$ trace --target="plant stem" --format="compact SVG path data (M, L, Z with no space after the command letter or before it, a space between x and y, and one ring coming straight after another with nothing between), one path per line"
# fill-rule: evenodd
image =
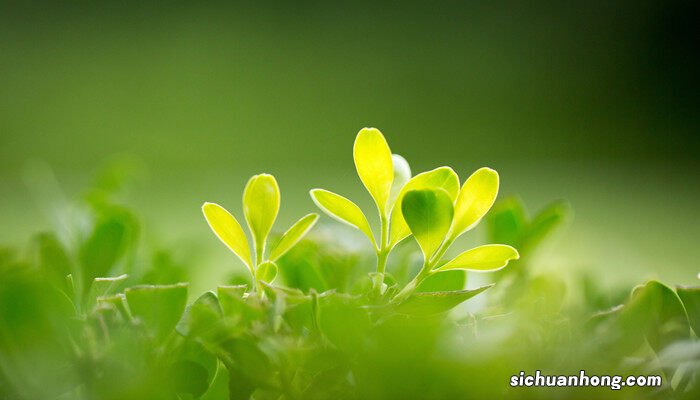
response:
M385 272L388 255L389 251L388 242L389 241L388 234L388 218L385 211L380 210L380 231L381 229L380 242L377 251L377 273L383 273Z
M424 264L424 265L420 272L392 299L392 302L397 304L407 299L420 284L422 281L433 273L430 268L429 264Z
M454 238L449 238L443 242L437 252L429 259L425 260L424 264L421 270L412 281L410 281L392 300L392 302L399 303L403 301L410 296L423 280L434 273L433 269L441 260L447 250L455 240Z

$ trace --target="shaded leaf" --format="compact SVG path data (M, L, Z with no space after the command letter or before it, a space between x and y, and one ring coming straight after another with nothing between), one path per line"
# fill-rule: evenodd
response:
M523 204L519 197L510 197L496 203L489 212L487 221L488 237L489 242L506 244L514 247L519 248L524 234L530 224Z
M556 201L548 206L535 216L529 225L523 245L530 249L534 248L548 236L563 222L568 218L571 213L571 208L567 201Z
M700 287L696 286L695 287L679 286L676 291L684 306L690 323L696 336L700 337Z
M657 353L669 344L676 341L688 339L690 332L690 328L683 305L675 292L664 284L652 280L642 286L638 286L633 292L632 297L627 305L622 309L619 320L623 333L623 340L633 346L639 344L641 334L646 338L649 344Z
M136 286L125 290L126 299L132 316L141 320L157 339L162 339L173 331L181 317L185 308L187 298L188 284L177 284L175 285L164 285L160 286L148 285Z

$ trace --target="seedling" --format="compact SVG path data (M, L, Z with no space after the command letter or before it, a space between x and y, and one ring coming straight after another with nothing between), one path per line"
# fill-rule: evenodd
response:
M498 192L499 178L495 170L483 167L469 177L460 189L458 175L451 167L441 167L412 177L409 165L403 157L392 153L382 133L376 128L364 128L357 135L353 149L354 160L358 176L375 202L380 222L380 238L376 240L365 214L354 202L338 194L322 189L313 189L310 193L313 200L326 214L363 232L371 242L377 255L377 273L382 278L385 271L388 255L397 244L412 234L416 238L424 257L423 267L416 277L398 293L394 301L402 301L411 294L416 287L428 277L438 272L456 269L479 271L493 271L505 267L509 261L519 258L517 250L509 245L495 244L481 246L465 252L444 264L440 264L447 250L459 236L475 227L492 206Z
M245 265L249 270L256 289L261 292L261 282L272 282L277 274L278 268L275 262L301 240L317 221L319 215L312 213L304 216L291 226L270 248L269 253L266 252L268 237L278 214L280 203L280 191L276 179L270 174L260 174L251 177L244 189L243 198L243 211L253 243L252 251L245 233L237 219L223 207L214 203L205 203L202 207L203 213L210 227L215 234Z

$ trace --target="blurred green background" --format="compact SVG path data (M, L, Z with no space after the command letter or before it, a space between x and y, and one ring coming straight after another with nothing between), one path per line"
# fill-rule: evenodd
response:
M698 156L700 129L700 13L697 1L593 1L571 2L368 2L336 4L314 1L232 4L159 3L141 2L0 3L0 244L24 244L32 232L62 224L52 214L62 203L51 174L67 197L79 196L99 168L112 160L128 160L138 178L126 199L145 219L144 239L199 258L203 274L226 270L238 263L210 233L198 209L203 201L217 201L239 215L242 189L248 176L265 171L277 176L283 193L280 228L314 207L306 192L313 187L324 187L361 200L368 211L370 202L354 172L351 149L355 133L366 125L380 128L394 151L407 157L415 172L451 164L463 179L481 165L500 171L503 194L519 194L533 211L553 199L569 199L576 217L542 257L542 268L594 271L606 282L638 282L653 276L675 283L692 283L700 269L695 252L700 234L700 172Z

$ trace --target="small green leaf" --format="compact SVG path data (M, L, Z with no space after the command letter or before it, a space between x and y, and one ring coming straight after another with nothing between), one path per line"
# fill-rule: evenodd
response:
M161 340L173 331L184 311L186 305L188 286L187 284L181 283L182 284L157 286L153 285L145 285L132 287L125 290L126 299L130 310L133 317L140 319L153 335L157 339Z
M266 238L271 230L279 211L280 203L280 192L277 182L273 176L268 174L259 174L250 178L244 190L243 199L243 205L245 218L254 239L255 248L261 253L264 249ZM257 263L263 261L258 259Z
M416 292L433 292L456 291L463 290L466 283L466 271L462 270L448 270L446 271L437 272L429 276L416 288Z
M211 229L224 244L240 259L245 263L248 268L252 270L252 265L249 245L244 231L236 219L227 210L215 203L204 203L202 210L207 221Z
M459 194L455 203L455 216L453 225L451 229L450 237L454 239L475 226L491 207L496 199L499 187L499 177L497 172L489 168L480 168L467 179L460 190Z
M392 162L394 173L394 178L391 189L389 202L390 206L395 203L403 187L411 178L411 170L409 165L405 158L398 154L392 154Z
M366 217L360 208L354 203L346 198L332 192L322 189L314 189L309 192L316 205L329 216L339 221L350 225L358 229L366 235L376 248L376 242Z
M506 244L518 248L521 244L521 242L529 223L527 215L523 204L520 198L513 196L502 200L494 204L487 217L488 240L490 242Z
M272 247L269 257L271 261L275 261L285 254L288 251L297 243L301 240L304 235L314 226L318 219L318 214L311 213L305 216L298 221L284 233L276 243Z
M256 279L265 282L270 283L274 280L278 273L278 269L277 265L273 262L268 261L263 263L258 266L255 275L256 275Z
M506 266L510 260L515 260L519 258L517 250L510 246L499 244L491 244L481 246L465 251L444 265L438 268L438 270L460 269L476 271L494 271L502 268Z
M493 286L493 283L476 289L452 291L434 292L425 292L415 293L404 302L399 305L396 310L396 313L420 316L432 315L446 312L457 306L467 300L479 294Z
M391 213L390 226L390 246L392 247L411 234L411 232L403 216L401 208L401 203L404 195L410 190L433 189L443 188L448 194L453 203L457 196L459 191L459 179L457 174L450 167L439 167L439 168L419 174L410 179L402 188L397 198Z
M453 215L453 204L447 192L441 189L435 189L433 190L414 190L407 192L403 198L401 206L404 217L412 233L416 239L422 251L427 262L439 247L443 241L451 226Z
M358 175L377 205L380 212L385 212L394 177L394 172L391 151L383 135L378 129L372 128L364 128L358 134L355 140L353 151L354 161Z
M685 307L689 321L697 337L700 337L700 286L690 287L679 286L676 290Z
M571 213L571 208L568 202L559 200L546 207L539 213L535 216L528 227L526 236L523 244L527 249L531 249L535 247L540 243L568 218Z

